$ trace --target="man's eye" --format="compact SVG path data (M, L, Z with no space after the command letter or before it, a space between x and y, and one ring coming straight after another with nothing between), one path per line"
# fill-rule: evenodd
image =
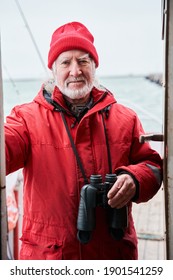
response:
M84 65L85 65L89 63L89 61L85 59L81 60L79 60L79 64Z
M68 61L62 61L61 64L65 66L68 65L69 65L70 62Z

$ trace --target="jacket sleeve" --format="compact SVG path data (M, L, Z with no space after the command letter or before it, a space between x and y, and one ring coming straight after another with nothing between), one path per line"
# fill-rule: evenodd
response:
M18 111L19 106L16 106L12 111L10 115L6 118L6 123L4 124L5 136L5 140L6 162L6 172L7 176L8 174L17 170L23 167L24 167L28 153L29 145L29 134L24 120L20 114L19 113L19 109Z
M129 158L129 165L120 167L115 170L117 174L124 171L129 172L135 179L138 183L139 188L138 189L138 195L135 201L136 203L145 202L152 198L156 194L160 187L162 182L162 160L160 156L156 151L151 148L150 144L146 142L143 144L139 142L139 136L145 133L139 120L137 116L136 116L133 129L132 136L132 141Z

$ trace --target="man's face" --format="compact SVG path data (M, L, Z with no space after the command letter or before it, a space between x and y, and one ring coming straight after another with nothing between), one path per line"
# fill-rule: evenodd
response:
M80 99L86 97L90 92L93 86L94 81L95 77L95 65L93 61L89 56L88 54L82 51L78 50L69 50L71 51L67 51L60 54L55 62L55 65L54 76L56 84L62 93L71 99Z

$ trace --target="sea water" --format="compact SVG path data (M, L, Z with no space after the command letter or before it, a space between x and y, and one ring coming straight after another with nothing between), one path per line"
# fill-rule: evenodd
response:
M151 82L143 77L128 76L124 76L120 77L113 76L111 77L98 77L99 83L111 91L114 95L118 103L121 103L126 106L134 110L138 115L141 121L145 131L148 133L162 133L163 121L163 88L156 84ZM42 80L17 80L15 81L7 80L3 82L4 106L4 116L8 115L13 107L18 104L26 103L32 101L37 94L43 82Z

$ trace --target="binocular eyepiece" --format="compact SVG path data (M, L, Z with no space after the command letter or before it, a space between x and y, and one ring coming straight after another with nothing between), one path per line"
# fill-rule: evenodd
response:
M77 226L78 231L77 236L78 240L82 243L85 244L89 242L91 238L92 232L95 228L96 225L95 208L99 206L104 208L108 211L109 223L110 232L114 239L119 240L124 236L124 230L128 225L128 220L127 205L119 209L112 208L108 205L108 201L107 194L110 189L113 185L116 182L117 178L116 174L106 174L105 178L105 182L102 182L102 175L90 175L90 184L87 184L82 187L80 195L80 200L78 213Z

